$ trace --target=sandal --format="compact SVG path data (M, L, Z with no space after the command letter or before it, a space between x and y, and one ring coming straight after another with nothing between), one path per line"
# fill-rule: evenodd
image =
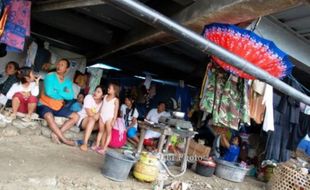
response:
M96 151L101 147L94 145L91 147L91 150Z
M103 155L105 154L106 150L102 149L104 148L99 147L96 151L96 153Z

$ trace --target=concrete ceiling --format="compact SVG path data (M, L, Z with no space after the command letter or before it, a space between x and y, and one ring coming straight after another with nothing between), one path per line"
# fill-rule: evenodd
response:
M33 4L32 23L32 31L33 37L49 41L52 45L57 46L86 55L90 61L89 64L95 63L99 61L114 65L135 74L139 74L143 71L146 71L157 74L160 78L173 79L184 79L193 84L200 83L203 74L205 63L208 62L208 56L164 33L155 29L120 11L100 0L35 0ZM258 4L256 0L202 0L198 1L192 0L139 0L149 6L183 24L195 31L200 33L204 25L213 22L231 23L235 24L255 19L259 17L285 10L303 4L304 0L263 0Z

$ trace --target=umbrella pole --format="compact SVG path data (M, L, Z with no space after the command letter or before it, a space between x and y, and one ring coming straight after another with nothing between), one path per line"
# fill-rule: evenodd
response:
M135 0L104 0L108 3L125 12L150 25L154 27L162 30L170 34L194 47L206 53L217 56L218 58L251 75L262 81L264 81L285 94L294 98L299 101L303 102L308 105L310 105L310 97L293 88L277 78L271 75L265 71L247 61L217 45L207 40L201 36L179 24L175 22L169 18L154 10L140 2Z

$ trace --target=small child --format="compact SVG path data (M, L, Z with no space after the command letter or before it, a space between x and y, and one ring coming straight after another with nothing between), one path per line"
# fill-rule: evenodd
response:
M22 67L18 72L18 73L17 77L20 82L18 82L12 85L12 86L6 95L8 99L12 100L12 106L13 112L8 119L12 120L16 119L16 115L18 111L22 113L27 114L25 118L23 118L23 121L27 122L31 121L32 115L35 111L37 106L38 101L36 97L39 93L39 84L40 76L35 77L33 70L29 67Z
M99 128L99 132L97 136L96 143L94 147L92 147L93 150L97 150L95 151L100 154L104 154L111 140L111 134L112 128L114 125L116 121L119 111L119 98L118 100L120 89L119 85L115 84L116 83L111 83L109 86L107 95L104 96L103 104L102 108L100 112Z

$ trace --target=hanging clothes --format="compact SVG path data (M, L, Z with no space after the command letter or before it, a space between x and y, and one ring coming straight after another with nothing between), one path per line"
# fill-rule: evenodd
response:
M239 130L239 123L241 122L250 124L249 111L249 104L247 91L247 85L245 80L229 74L224 71L216 66L213 66L208 68L208 77L206 87L204 91L203 97L200 103L201 108L205 111L212 114L213 123L218 126L227 127L235 130Z
M51 59L51 52L48 50L44 48L40 47L38 47L35 58L34 63L34 71L37 72L42 71L42 68L44 64L51 63L50 61Z
M261 82L258 80L254 80L251 85L250 89L249 90L249 102L250 108L249 110L250 114L250 118L251 118L258 124L262 124L264 120L265 111L266 107L263 103L264 96L265 92L266 83L262 82Z
M205 91L206 90L207 82L208 84L208 80L209 70L207 65L206 69L202 85L199 98L202 99ZM208 65L210 65L209 63Z
M34 65L35 60L38 48L38 47L37 43L33 41L30 45L27 51L26 65L24 66L31 67L33 65Z
M208 79L204 93L200 103L201 109L209 113L212 113L213 113L213 119L213 120L218 121L217 111L219 110L220 98L223 93L224 86L229 74L227 73L223 70L213 65L209 67L208 74ZM214 113L213 112L215 109Z
M228 127L232 129L237 130L239 129L239 124L241 121L246 123L250 123L249 116L247 113L248 108L247 103L247 94L244 94L246 90L244 84L244 80L235 76L231 75L228 79L225 84L223 93L221 97L218 117L218 123L226 127Z
M152 78L150 74L146 74L144 85L148 91L149 88L150 90L152 79Z
M265 93L263 99L263 104L266 105L266 111L264 119L263 128L263 130L267 132L270 131L274 131L274 117L273 100L273 87L267 84L265 89Z
M95 91L96 87L100 84L103 73L103 70L102 69L92 68L88 68L88 71L91 75L89 85L90 89L88 93L91 94Z
M299 120L299 124L295 127L293 128L287 148L290 150L294 151L297 149L298 145L303 138L307 135L310 136L310 115L302 112L300 114Z
M287 161L290 157L292 146L291 148L292 142L293 136L294 136L292 132L299 128L300 124L300 103L292 98L279 92L273 94L273 102L274 112L273 110L274 118L274 131L268 131L268 140L266 146L266 159L275 160L279 162L283 162ZM297 90L301 90L297 83L288 78L283 81ZM303 137L306 135L304 133Z
M31 1L21 0L5 0L6 5L9 6L9 12L6 24L4 30L4 31L0 39L0 42L3 43L7 44L7 50L10 51L20 52L23 51L25 42L25 38L30 35L30 28L31 6Z
M188 113L189 109L191 105L191 100L190 91L189 87L185 86L183 87L177 87L176 90L176 99L178 103L178 107L179 107L181 112Z

